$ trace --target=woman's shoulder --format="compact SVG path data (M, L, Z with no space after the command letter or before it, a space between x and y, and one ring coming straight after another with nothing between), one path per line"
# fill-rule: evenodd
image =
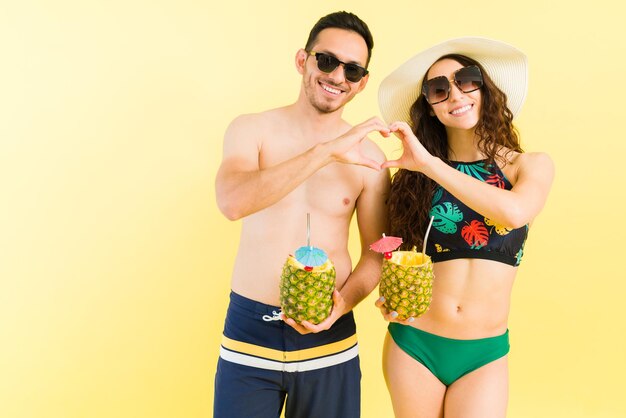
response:
M549 168L552 169L554 164L551 158L547 153L543 152L529 152L525 153L517 153L511 162L521 168L528 169L542 168L547 169Z
M528 165L549 165L553 164L550 156L544 152L521 152L512 150L502 146L497 153L497 159L500 166L509 165L517 167Z
M520 152L509 150L502 148L498 154L500 160L499 165L504 173L514 184L521 173L536 172L551 176L554 171L554 164L550 156L544 152Z
M547 153L541 152L531 152L527 153L521 153L517 158L517 167L516 171L518 180L525 179L529 181L537 182L537 184L544 184L548 189L554 178L555 172L554 164L551 158Z

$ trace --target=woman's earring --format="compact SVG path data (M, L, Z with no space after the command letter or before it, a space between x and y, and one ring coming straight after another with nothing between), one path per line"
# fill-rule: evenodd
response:
M433 117L435 116L435 113L431 110L430 109L429 114L432 118Z

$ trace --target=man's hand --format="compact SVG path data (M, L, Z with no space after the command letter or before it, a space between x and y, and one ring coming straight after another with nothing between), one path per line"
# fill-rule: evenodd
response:
M366 157L362 152L360 144L370 133L378 131L383 137L387 137L391 134L389 129L379 117L373 117L362 123L354 126L344 134L336 139L325 143L330 146L331 154L335 161L342 163L360 165L368 167L377 170L381 170L381 163Z
M316 333L329 329L334 323L338 319L344 314L346 303L339 291L335 289L333 292L333 306L330 315L325 320L318 324L313 324L307 321L303 321L299 325L293 318L287 318L282 312L281 315L282 320L301 334Z

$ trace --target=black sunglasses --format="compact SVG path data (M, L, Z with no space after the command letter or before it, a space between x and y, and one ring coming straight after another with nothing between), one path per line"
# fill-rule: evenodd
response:
M360 81L364 76L368 74L368 70L356 64L350 63L345 63L333 56L328 54L311 51L309 51L308 54L315 57L317 61L317 66L319 70L325 73L330 73L336 69L341 64L343 67L345 79L349 81L355 83Z
M458 69L453 75L453 80L449 80L446 76L438 76L424 82L422 88L422 93L430 105L433 105L445 101L449 98L451 86L449 81L453 81L461 92L468 93L478 90L483 86L483 77L479 67L475 65L471 65Z

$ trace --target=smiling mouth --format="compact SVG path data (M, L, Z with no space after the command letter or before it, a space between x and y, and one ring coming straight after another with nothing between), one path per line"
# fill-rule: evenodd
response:
M323 90L333 95L338 95L342 93L342 90L331 86L327 84L321 82L319 83Z
M450 114L455 115L463 114L464 113L470 110L473 106L474 105L469 104L467 105L462 107L454 110L450 112Z

